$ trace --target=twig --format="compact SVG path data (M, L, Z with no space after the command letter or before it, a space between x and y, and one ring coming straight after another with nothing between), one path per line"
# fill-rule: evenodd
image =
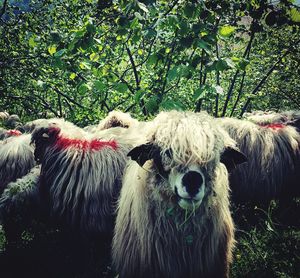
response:
M279 56L279 58L267 72L264 76L252 91L251 95L255 95L260 89L267 79L271 74L277 66L282 60L282 59L290 53L292 48L293 47L298 45L300 41L300 38L296 43L292 44L280 58ZM247 109L250 103L253 98L253 96L250 96L247 100L241 111L240 116L241 118Z

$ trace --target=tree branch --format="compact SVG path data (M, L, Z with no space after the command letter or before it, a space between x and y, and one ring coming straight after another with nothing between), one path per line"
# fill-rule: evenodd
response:
M0 11L0 19L4 14L5 13L7 6L7 2L9 1L5 0L4 1L2 7Z
M132 54L129 48L126 45L126 50L130 60L134 74L135 78L136 86L136 91L139 91L140 89L140 81L137 70ZM140 100L140 106L142 109L143 114L146 116L148 114L146 108L145 109L145 104L143 100Z
M253 90L251 94L251 95L255 95L261 88L271 74L277 66L282 60L282 59L290 53L293 47L298 45L300 41L300 38L296 43L292 44L286 51L270 68L260 81ZM240 116L241 118L247 109L250 103L253 98L253 96L250 96L247 100L241 111Z
M233 78L232 79L231 83L228 90L226 98L223 109L222 116L223 117L225 116L228 104L232 96L232 95L237 78L240 71L239 69L238 69L235 74ZM249 55L252 44L254 37L255 33L253 30L251 33L250 39L243 55L243 58L247 57L247 55Z

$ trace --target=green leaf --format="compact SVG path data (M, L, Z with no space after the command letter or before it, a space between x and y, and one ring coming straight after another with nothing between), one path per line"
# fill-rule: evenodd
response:
M157 62L158 58L156 54L153 54L149 56L148 61L147 60L148 65L153 65Z
M36 35L32 35L29 39L29 43L28 41L30 47L33 48L37 45L36 40L35 42Z
M220 59L216 62L215 67L215 68L217 71L221 71L225 70L229 68L227 62L225 60L221 59Z
M166 100L162 102L160 106L165 110L175 110L173 109L177 110L182 111L180 110L185 110L186 106L185 108L184 104L178 101L170 100Z
M147 29L144 34L145 37L148 38L154 38L157 34L157 33L154 29L150 28L151 29Z
M235 66L233 62L230 58L226 58L225 60L229 68L235 68Z
M227 25L223 25L225 26L220 27L218 32L220 36L227 38L227 37L231 36L233 32L234 32L236 28L233 26Z
M128 89L128 88L127 84L123 83L116 83L114 87L117 91L121 93L125 93Z
M200 49L209 50L211 49L211 47L207 42L203 40L199 40L197 44Z
M300 11L296 8L292 8L290 11L290 16L292 21L297 22L299 23L300 21Z
M175 15L169 15L167 18L167 24L174 29L176 26L177 28L178 22L178 17Z
M48 51L50 55L53 55L56 51L57 47L56 49L56 45L52 45L48 47Z
M93 53L89 56L90 58L90 60L94 62L98 61L100 57L98 53Z
M196 101L200 99L204 96L204 93L205 91L203 87L206 85L203 86L198 88L194 91L193 97Z
M157 112L159 108L158 102L158 98L155 96L153 96L153 97L149 99L149 100L145 105L145 106L147 110L150 114L153 114Z
M184 65L180 65L179 69L180 67L179 73L180 77L184 77L189 79L191 77L194 70L195 69L191 66Z
M138 49L138 51L137 51L139 55L142 55L143 54L143 50L142 49Z
M195 6L191 4L188 3L184 8L183 11L185 16L190 19L191 18L193 17L195 10Z
M75 79L77 75L75 73L71 73L69 77L72 81L73 80Z
M86 61L82 61L79 65L80 68L83 69L91 69L91 64Z
M145 4L138 1L137 2L138 7L146 13L149 13L149 11Z
M134 18L131 23L130 25L130 29L136 29L134 28L138 27L139 23L139 19L138 18Z
M67 49L62 49L58 51L54 54L54 57L62 57L67 51Z
M168 75L167 77L169 81L171 81L178 77L178 68L179 67L175 66L173 68L169 70Z
M101 81L97 80L94 82L94 87L99 91L101 92L104 91L106 87L105 84L104 85Z
M137 102L138 103L143 97L145 95L146 91L144 90L138 90L135 95L134 98L136 103Z
M84 94L92 88L88 85L89 84L84 83L80 85L78 89L78 90L80 94Z

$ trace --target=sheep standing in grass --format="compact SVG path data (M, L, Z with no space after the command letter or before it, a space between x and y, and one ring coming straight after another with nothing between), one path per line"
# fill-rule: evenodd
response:
M237 143L241 151L247 156L248 161L247 165L239 165L230 176L230 184L233 200L236 203L268 204L273 199L289 199L296 196L300 196L300 188L299 184L300 176L300 137L297 131L294 127L278 123L268 124L261 126L246 120L241 120L230 118L225 118L217 120L227 130L229 134Z
M228 268L231 261L231 253L234 243L234 229L229 209L228 192L228 172L222 161L232 165L244 161L244 157L233 148L234 142L216 126L213 119L205 113L198 114L173 112L161 112L155 119L152 126L147 132L147 142L129 151L129 155L134 161L129 163L124 178L118 208L112 251L113 265L121 277L228 277Z

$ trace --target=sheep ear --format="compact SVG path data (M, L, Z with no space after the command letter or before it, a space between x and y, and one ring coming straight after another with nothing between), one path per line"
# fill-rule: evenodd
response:
M294 128L300 129L300 119L297 119L293 120L289 123L290 125L296 127Z
M157 146L154 145L150 143L148 143L136 147L131 150L127 155L127 156L131 157L131 159L135 161L142 167L145 163L147 161L155 157L153 156L159 151Z
M227 147L223 153L222 153L220 161L225 165L229 173L230 172L237 167L237 165L247 162L247 157L241 152L233 148Z

